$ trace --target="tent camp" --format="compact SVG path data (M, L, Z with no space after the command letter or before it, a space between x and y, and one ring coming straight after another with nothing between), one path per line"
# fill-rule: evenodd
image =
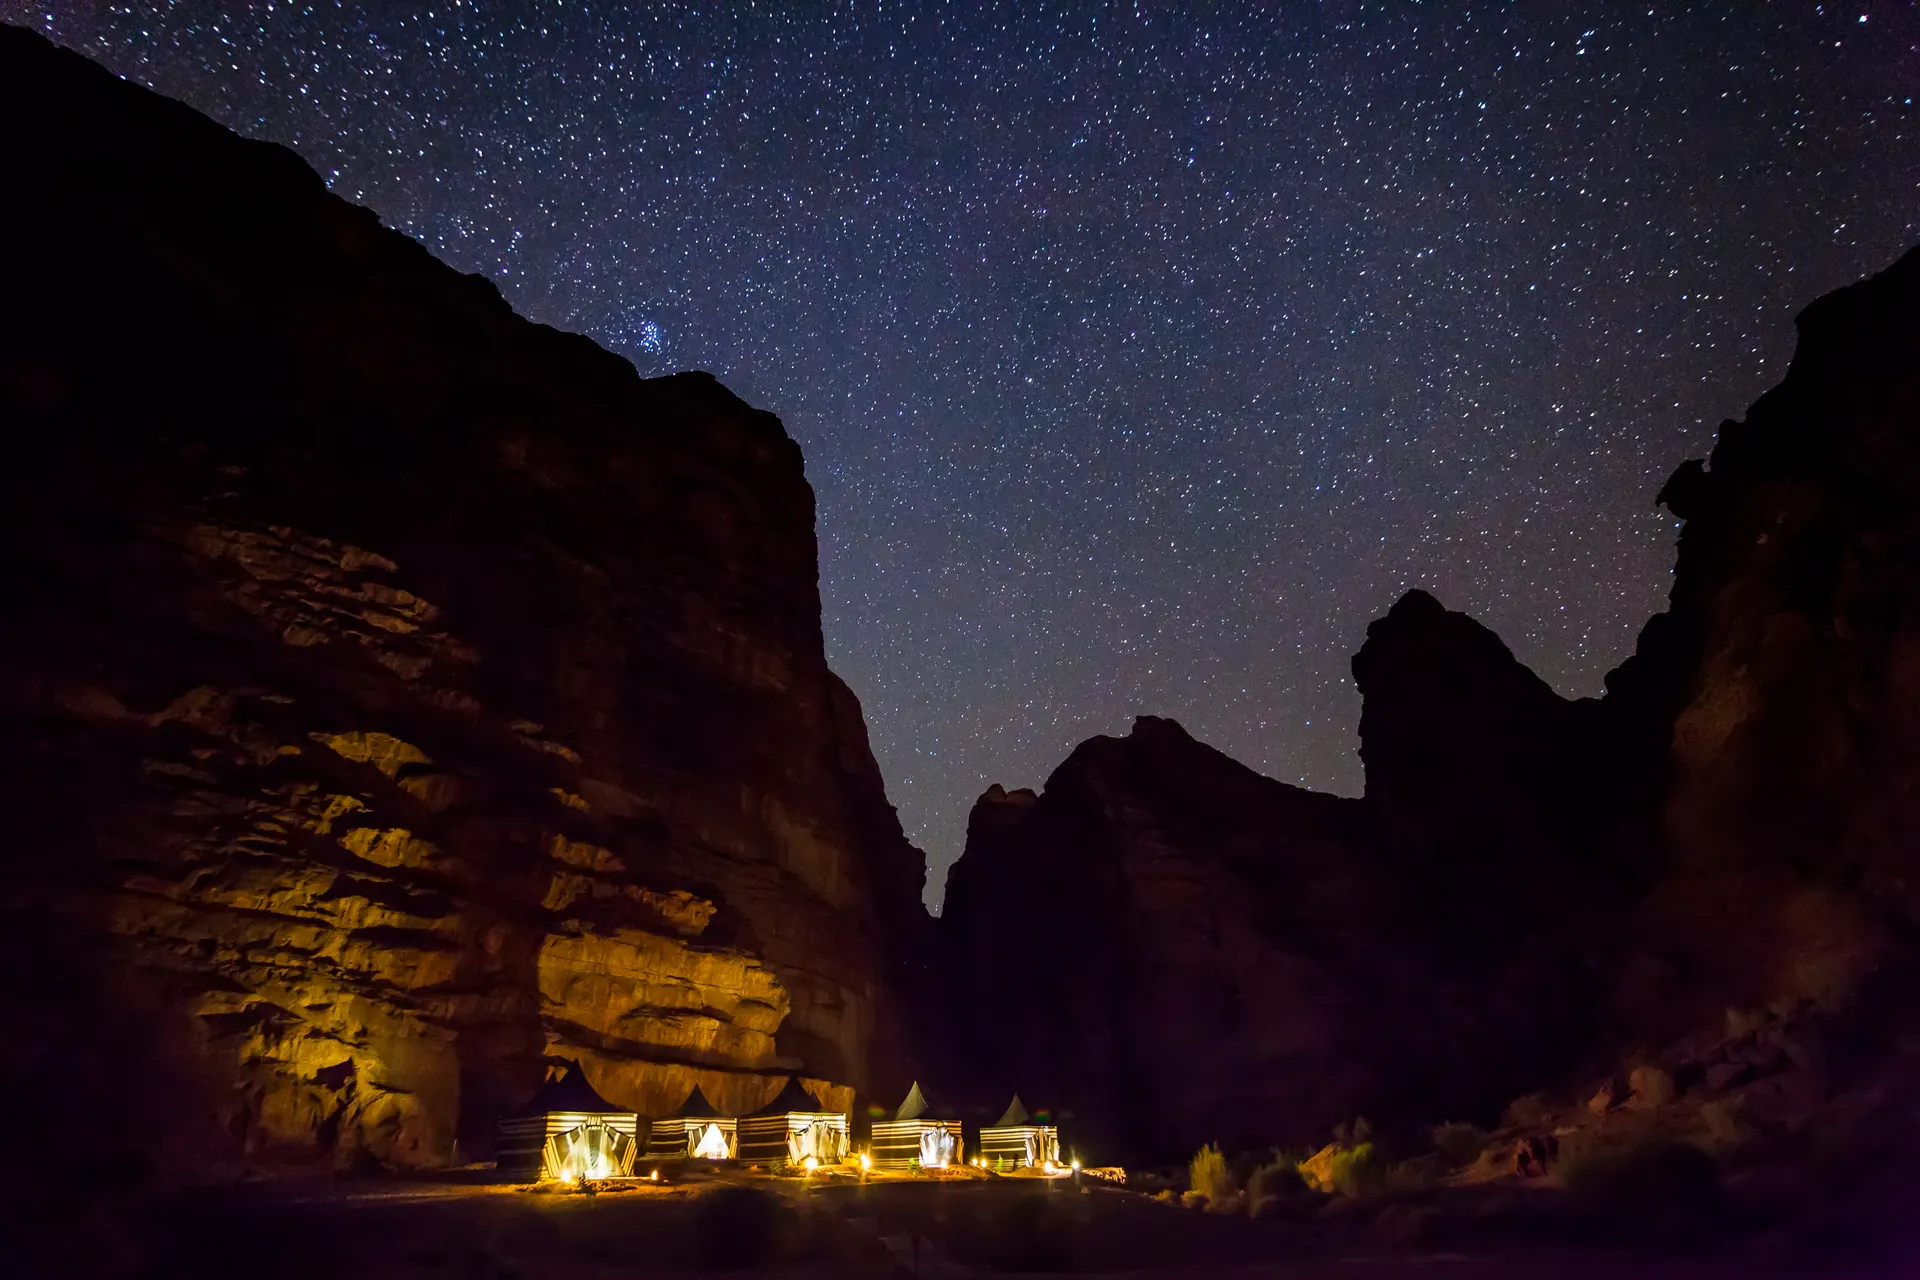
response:
M875 1121L872 1126L872 1162L878 1168L942 1168L961 1163L962 1133L960 1120L935 1113L916 1082L891 1120Z
M849 1144L849 1115L825 1109L820 1102L805 1091L797 1077L790 1077L783 1091L766 1106L738 1121L738 1151L741 1159L772 1164L805 1165L810 1158L819 1165L836 1164L847 1156Z
M638 1114L612 1106L593 1089L578 1063L565 1062L521 1110L499 1121L496 1151L497 1167L503 1172L546 1180L569 1181L631 1176L638 1149Z
M648 1156L681 1157L720 1160L733 1158L737 1155L738 1123L737 1118L721 1115L709 1102L700 1088L696 1085L676 1115L653 1120Z
M1016 1093L1003 1116L994 1125L981 1128L979 1153L991 1169L1044 1168L1058 1165L1060 1158L1057 1128L1051 1125L1035 1124Z

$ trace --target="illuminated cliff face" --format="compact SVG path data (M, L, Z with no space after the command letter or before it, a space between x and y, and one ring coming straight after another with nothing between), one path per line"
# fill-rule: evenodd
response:
M288 152L251 143L18 32L0 42L0 99L32 103L46 129L0 142L0 159L39 195L7 211L8 231L37 250L8 286L33 333L0 353L0 403L19 448L4 479L4 551L15 578L0 635L7 797L16 836L0 866L1 902L75 952L113 956L91 994L61 1006L77 1028L123 999L156 1014L124 1043L126 1072L159 1040L198 1085L187 1130L251 1155L428 1163L484 1151L494 1116L532 1093L549 1053L579 1060L608 1099L646 1114L670 1111L697 1082L722 1109L755 1109L794 1071L849 1087L906 1067L896 988L921 930L920 864L888 808L855 700L826 667L819 628L813 508L798 449L778 425L700 374L642 383L623 360L514 316L489 284L455 273L325 190Z

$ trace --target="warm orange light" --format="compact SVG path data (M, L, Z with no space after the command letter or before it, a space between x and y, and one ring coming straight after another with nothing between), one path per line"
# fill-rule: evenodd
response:
M804 1165L805 1170L812 1171L818 1169L818 1161L816 1157L810 1155L805 1158Z

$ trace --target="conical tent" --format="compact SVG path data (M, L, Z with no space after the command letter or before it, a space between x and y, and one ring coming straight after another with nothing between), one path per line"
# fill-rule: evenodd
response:
M960 1121L937 1114L916 1081L891 1120L875 1122L872 1127L872 1160L877 1167L934 1169L960 1163L962 1134Z
M756 1117L778 1115L790 1113L813 1114L829 1113L829 1109L803 1087L798 1076L792 1076L778 1095L770 1102L751 1114Z
M775 1099L740 1121L738 1151L742 1160L812 1167L835 1164L845 1159L849 1150L850 1125L847 1113L827 1109L823 1103L805 1090L797 1076L792 1076Z
M912 1085L908 1094L893 1118L898 1121L918 1120L928 1109L927 1101L916 1080Z
M623 1110L610 1104L593 1088L580 1064L571 1060L563 1060L557 1075L551 1076L518 1115L528 1115L549 1112L612 1113Z
M993 1127L997 1128L1028 1125L1030 1117L1019 1096L1015 1094L1006 1111Z
M731 1159L737 1155L738 1131L736 1118L722 1114L708 1099L697 1083L681 1106L673 1115L653 1121L648 1151L649 1156L708 1159Z
M1058 1168L1060 1158L1057 1129L1050 1125L1035 1124L1020 1098L1016 1093L1005 1113L995 1125L980 1129L979 1153L989 1166L1003 1172L1031 1168L1050 1171Z
M502 1171L548 1179L606 1178L630 1175L637 1150L638 1114L613 1106L592 1087L579 1063L565 1060L558 1064L558 1074L549 1079L526 1105L499 1122L495 1164Z

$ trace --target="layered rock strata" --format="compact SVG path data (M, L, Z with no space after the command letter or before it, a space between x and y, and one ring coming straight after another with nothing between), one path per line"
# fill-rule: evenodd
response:
M797 447L776 421L697 373L648 382L590 342L519 319L484 278L460 275L341 199L287 150L245 140L25 32L0 32L0 165L10 177L0 228L9 255L0 397L10 450L0 502L7 607L0 619L0 777L9 817L0 881L9 927L66 986L56 1000L18 968L8 974L10 1006L37 1010L8 1053L15 1079L80 1074L99 1096L127 1095L141 1071L178 1079L176 1129L228 1154L427 1164L484 1153L493 1118L538 1087L547 1057L577 1058L606 1097L648 1115L671 1111L696 1083L720 1106L752 1110L795 1073L848 1088L905 1087L903 1002L922 948L921 863L888 807L855 699L827 667L820 631L813 501Z

